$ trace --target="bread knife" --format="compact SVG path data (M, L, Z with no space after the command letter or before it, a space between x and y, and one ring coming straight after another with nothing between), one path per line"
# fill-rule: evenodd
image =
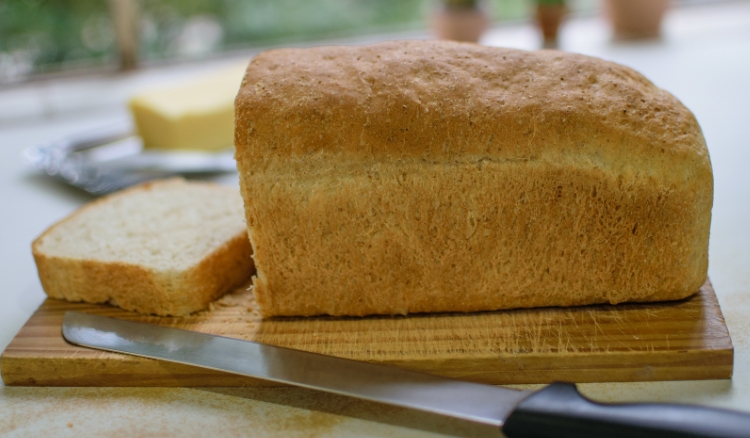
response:
M70 343L86 347L185 364L372 401L419 410L499 427L508 438L625 437L636 436L640 438L661 437L750 437L750 414L735 411L690 405L645 403L617 404L598 403L583 397L572 383L553 383L535 392L518 390L451 379L389 366L357 361L208 334L69 311L65 314L62 330L64 338Z

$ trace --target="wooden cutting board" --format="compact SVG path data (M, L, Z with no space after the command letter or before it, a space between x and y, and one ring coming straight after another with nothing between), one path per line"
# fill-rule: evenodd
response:
M106 316L222 335L359 360L388 364L456 378L494 384L545 383L557 380L580 382L676 380L731 378L733 366L733 347L712 286L708 280L699 293L686 300L666 303L588 306L573 308L549 308L463 314L437 314L400 317L340 318L331 317L260 320L251 294L242 288L214 303L212 309L184 318L146 317L105 305L92 305L47 299L14 338L0 358L0 370L5 385L54 386L232 386L261 385L265 382L224 373L130 356L87 349L67 344L60 335L64 311L74 310Z

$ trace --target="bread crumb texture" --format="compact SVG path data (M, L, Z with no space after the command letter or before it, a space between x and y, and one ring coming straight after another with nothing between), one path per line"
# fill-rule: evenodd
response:
M138 313L164 315L183 315L205 308L211 301L249 278L253 271L250 245L247 236L241 197L236 189L208 183L186 182L180 178L146 184L114 194L91 203L50 228L33 243L32 248L44 290L52 298L98 303L107 302Z
M236 101L235 145L248 226L258 271L253 287L262 315L354 315L449 311L468 311L680 299L695 293L706 279L708 242L714 178L705 142L694 115L676 99L629 68L591 57L555 51L530 52L440 41L403 41L366 46L276 50L263 53L251 62Z

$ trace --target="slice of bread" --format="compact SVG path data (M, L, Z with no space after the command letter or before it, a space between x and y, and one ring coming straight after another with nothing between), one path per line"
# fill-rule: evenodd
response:
M52 298L93 303L108 303L144 314L167 315L184 315L206 308L212 300L247 281L254 272L251 247L247 236L242 200L237 189L209 183L188 182L178 178L145 184L111 195L91 203L51 227L33 242L32 250L44 290Z

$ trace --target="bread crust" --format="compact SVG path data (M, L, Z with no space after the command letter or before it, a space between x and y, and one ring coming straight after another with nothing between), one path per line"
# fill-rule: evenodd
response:
M675 98L627 67L589 57L554 51L529 52L439 41L403 41L360 47L330 47L278 50L262 53L251 62L236 101L235 147L249 230L258 274L253 283L262 315L355 315L447 311L465 311L679 299L696 292L706 279L713 186L712 170L704 139L694 115Z
M49 297L75 302L108 303L143 314L166 316L181 316L207 308L210 302L227 292L246 283L254 271L251 245L244 230L239 232L196 264L181 272L161 272L151 267L125 262L111 262L93 259L47 255L41 247L45 238L55 232L55 228L90 209L98 208L118 197L129 196L136 192L154 189L167 184L186 184L180 178L162 181L146 183L91 202L64 219L54 224L33 242L32 249L42 287ZM209 184L221 189L219 185Z

